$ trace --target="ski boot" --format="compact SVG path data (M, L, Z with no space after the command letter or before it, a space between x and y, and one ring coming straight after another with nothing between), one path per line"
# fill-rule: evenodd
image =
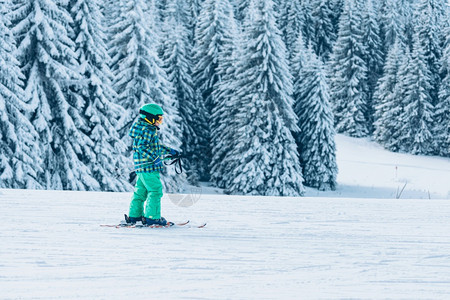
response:
M146 226L160 226L164 227L167 226L171 226L175 224L171 222L168 222L165 218L161 217L162 218L158 219L145 218L145 222Z
M145 225L146 218L142 217L144 216L138 217L129 217L128 215L124 214L125 219L125 223L128 225L135 225L137 222L140 225Z

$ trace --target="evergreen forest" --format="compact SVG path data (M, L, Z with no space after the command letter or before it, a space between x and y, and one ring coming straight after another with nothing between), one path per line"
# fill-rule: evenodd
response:
M162 176L166 191L175 192L186 183L196 185L203 180L232 194L291 196L302 196L306 186L324 190L335 190L337 173L335 137L337 133L359 138L371 138L390 151L422 155L450 156L450 5L443 0L11 0L0 0L0 188L118 191L132 191L128 173L133 170L130 138L127 133L143 104L152 103L160 104L166 113L160 135L163 143L182 152L185 172L179 175L169 166Z

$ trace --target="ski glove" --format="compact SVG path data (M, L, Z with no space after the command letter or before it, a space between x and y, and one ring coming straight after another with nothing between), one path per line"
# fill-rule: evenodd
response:
M170 149L170 154L173 156L177 156L181 153L180 152L174 149Z

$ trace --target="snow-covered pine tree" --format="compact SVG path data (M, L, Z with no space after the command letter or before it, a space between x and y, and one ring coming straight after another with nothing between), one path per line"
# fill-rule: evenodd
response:
M203 106L195 89L192 77L192 73L193 65L191 60L191 51L189 38L189 30L183 18L180 18L180 10L184 10L183 4L185 0L177 0L167 4L166 13L165 30L165 34L163 46L163 58L164 68L168 76L169 81L174 85L176 101L178 103L181 120L182 144L181 148L183 155L186 159L182 160L190 183L197 184L201 177L207 171L200 168L204 165L200 163L203 159L202 153L206 152L205 148L206 142L204 137L206 130L203 124L203 118L198 116L206 115L204 106Z
M196 1L185 1L176 0L167 2L164 7L164 22L161 27L162 36L162 50L169 44L172 45L177 45L175 48L182 46L183 50L180 50L180 53L187 53L183 56L189 56L193 45L193 32L191 32L195 23L194 16L197 6ZM171 39L170 43L166 43L172 32L182 35L176 39ZM174 43L177 39L182 38L182 43ZM168 57L171 55L166 55L163 50L163 55L160 57ZM190 66L193 62L189 62ZM176 52L176 49L172 50ZM174 46L169 47L174 48Z
M103 26L107 29L114 25L115 20L117 20L120 15L124 2L123 1L111 0L102 0L104 1L99 1L99 7L101 12L104 17L103 20ZM108 29L105 33L108 41L110 40L109 35L110 31L109 33Z
M399 11L399 5L397 0L384 0L380 2L379 7L380 7L378 15L379 17L380 31L380 35L383 45L383 53L387 54L390 48L397 40L404 42L403 36L404 28L403 19Z
M369 123L369 128L372 132L374 110L373 105L373 96L377 82L383 71L383 60L382 43L379 34L379 27L372 0L367 0L361 9L363 13L363 27L364 29L363 42L365 46L365 58L367 69L367 89L368 109L366 117Z
M311 0L311 19L313 32L312 33L311 42L313 49L318 56L325 62L329 59L329 55L331 54L333 45L337 37L334 30L332 19L333 14L331 4L329 0Z
M146 7L145 15L147 16L146 25L151 29L149 29L153 34L152 44L156 45L157 49L157 53L160 59L163 55L163 45L164 27L164 23L160 15L165 13L158 8L158 0L144 0Z
M191 15L195 21L198 16L201 10L201 6L204 1L205 0L187 0L186 2L189 4ZM194 23L193 25L195 25Z
M10 1L0 0L0 94L0 188L13 188L16 184L14 176L14 167L12 161L13 154L15 153L14 145L18 143L17 136L15 132L16 125L13 119L17 114L21 115L21 111L17 107L24 93L22 87L23 74L21 72L17 61L14 56L15 46L15 41L8 27L10 25L8 20L6 14L10 8ZM12 115L10 105L16 111Z
M445 45L448 34L447 27L450 26L450 5L447 5L443 11L442 10L441 19L442 23L441 25L443 36L443 45L444 43Z
M338 170L336 160L335 132L331 105L329 101L329 88L325 76L325 69L323 64L312 50L308 48L304 53L297 52L298 55L304 56L304 58L298 58L295 60L305 62L294 83L294 91L293 96L295 103L294 110L298 117L298 124L300 131L296 136L296 140L300 156L300 161L303 171L303 177L305 181L305 185L323 190L334 190L337 184L336 179Z
M80 72L88 82L79 93L84 103L80 111L74 112L74 117L78 129L84 132L85 144L83 151L86 165L91 169L94 177L100 184L101 190L112 191L123 191L128 190L130 186L126 179L117 177L116 167L123 167L126 163L125 151L127 147L119 137L115 127L116 121L124 109L117 104L117 95L113 89L111 80L113 76L108 65L110 59L104 42L105 38L105 30L102 24L103 20L97 0L72 0L69 4L74 23L75 41L75 48L80 65Z
M198 88L201 92L209 114L214 106L214 101L212 94L214 86L219 79L217 72L218 62L220 55L222 55L226 37L230 34L229 22L228 17L230 4L229 0L206 0L203 4L202 9L198 18L195 31L194 59L195 63L194 72L194 80Z
M25 78L25 100L36 108L30 119L40 136L40 146L44 169L38 176L43 187L51 189L90 190L100 190L100 185L93 175L93 171L86 163L89 159L84 152L86 147L90 148L90 141L85 132L79 129L78 112L82 110L85 104L77 91L85 84L79 70L71 26L72 20L65 1L53 0L38 0L34 1L16 0L16 6L12 13L14 25L13 30L18 41L18 55Z
M295 42L292 54L292 58L290 62L290 66L291 74L293 77L295 83L298 79L298 77L302 69L307 62L306 60L308 59L305 53L307 50L303 36L301 32L299 32L297 39L297 41Z
M235 5L235 12L236 20L242 23L244 23L248 16L248 11L251 0L235 0L236 4Z
M165 15L167 5L169 1L167 0L155 0L154 2L156 10L157 10L158 23L160 24L164 24L166 13Z
M395 148L386 146L386 148L396 151L408 153L410 151L408 138L404 133L403 129L408 120L404 119L408 117L405 113L405 108L407 104L405 100L407 95L410 93L410 88L408 78L413 71L412 60L412 54L410 48L402 42L399 42L400 44L402 54L401 56L399 69L397 77L398 81L395 87L395 92L394 96L397 102L396 104L392 104L398 106L399 111L394 112L395 116L400 115L397 119L392 117L392 124L393 128L392 133L397 134L389 139L395 144Z
M256 0L255 5L254 20L245 31L245 47L238 67L239 83L236 94L239 113L235 117L239 122L240 126L237 131L233 147L227 158L235 160L229 164L233 167L231 175L233 181L226 191L230 193L239 193L259 195L272 195L295 196L303 194L304 189L302 184L303 180L296 145L291 132L298 132L297 117L293 111L292 86L292 80L288 67L285 46L281 38L281 34L276 26L272 0Z
M293 48L300 32L304 36L306 35L308 40L311 37L313 29L310 27L311 11L310 6L306 4L300 0L293 0L291 1L283 1L280 6L280 12L278 20L278 27L282 33L283 40L285 43L288 53L288 57L291 58L292 56Z
M185 0L186 4L188 7L188 12L187 16L188 18L188 22L184 25L188 28L189 32L189 40L193 47L194 42L195 28L196 22L201 9L201 3L204 1L200 0Z
M239 55L242 55L240 47L241 46L240 33L233 12L231 5L229 5L227 26L229 30L223 34L223 50L218 60L217 72L220 79L214 86L213 97L215 101L211 116L211 148L212 152L211 169L211 181L218 187L225 188L231 182L230 171L232 169L227 158L228 154L235 141L238 119L236 118L238 107L235 102L239 100L235 96L236 88L238 84L237 75L237 63Z
M450 157L450 25L446 24L445 31L446 41L445 41L443 54L441 60L441 73L444 77L441 83L439 95L439 101L436 106L434 120L435 118L435 128L434 133L436 141L436 154L443 156Z
M401 83L399 79L401 66L407 67L408 59L398 40L391 48L388 54L385 62L383 75L379 80L374 95L374 104L375 110L374 119L374 125L375 129L373 135L376 141L388 150L397 152L401 150L401 116L404 109L403 100L403 96L400 92L400 88Z
M8 14L11 8L11 2L8 0L0 0L0 111L0 188L31 188L29 189L41 188L40 184L37 180L37 174L41 169L41 161L38 144L38 135L28 118L33 108L25 102L23 86L24 76L20 69L19 62L15 59L16 44L14 37L10 29L11 26Z
M365 59L366 55L366 50L363 42L362 19L361 13L355 0L346 0L340 23L340 29L338 39L334 45L333 52L329 62L331 74L330 72L331 101L334 108L336 127L337 131L355 137L360 137L367 136L369 132L367 116L368 109L367 86L367 67Z
M162 63L157 54L159 38L153 30L155 16L154 11L150 11L145 0L126 0L123 7L120 17L112 28L113 38L111 42L110 53L112 61L112 70L115 78L113 84L118 95L118 102L125 110L118 124L119 132L127 145L131 144L127 133L132 123L138 115L138 109L143 105L149 103L156 103L162 106L165 113L163 128L161 136L163 143L178 150L181 145L181 130L178 104L175 100L173 87L162 67ZM177 176L172 168L167 168L168 176L164 176L163 181L166 189L173 191L176 186ZM152 1L149 7L154 7Z
M187 28L190 23L191 19L191 10L192 6L191 5L192 1L185 1L187 0L181 1L173 0L169 1L165 0L156 0L156 7L159 13L160 19L160 24L163 26L162 31L167 33L168 28L166 28L167 22L167 18L171 17L172 18L174 17L179 24L183 24Z
M330 7L332 11L332 17L331 17L333 25L334 30L334 34L336 38L337 38L339 30L339 22L343 7L344 1L345 0L330 0Z
M436 105L438 101L438 95L441 78L440 77L440 62L442 54L442 40L443 42L441 27L442 22L440 18L442 11L445 11L445 0L420 0L413 16L418 20L414 31L419 33L419 39L424 50L424 54L428 68L430 72L431 82L430 80L431 88L429 92L431 99L431 104Z
M433 110L432 99L430 94L432 78L427 63L424 50L419 37L418 31L414 37L413 50L411 54L411 59L410 70L403 80L408 89L404 96L404 100L405 106L404 111L400 119L403 121L402 133L407 151L413 154L431 154L433 151L433 137L432 133L433 125Z
M273 0L273 9L275 14L278 15L279 15L280 11L280 7L282 2L284 2L284 0Z
M416 21L414 17L413 18L414 12L414 8L416 4L416 1L404 0L397 1L398 13L401 19L401 31L398 37L403 44L407 46L411 50L412 49L414 30L415 32L415 25Z
M193 55L195 64L193 75L196 88L200 91L203 103L206 108L206 115L197 116L202 120L208 124L205 138L207 142L207 152L202 153L203 157L202 163L205 165L202 168L209 170L211 159L210 139L211 135L209 123L214 106L216 102L214 98L213 91L217 83L221 80L218 71L218 66L221 55L225 55L224 50L225 45L230 41L226 39L231 36L229 23L230 5L229 0L207 0L202 4L202 9L198 18L195 30L195 43L193 51ZM209 178L208 174L203 174L202 177Z

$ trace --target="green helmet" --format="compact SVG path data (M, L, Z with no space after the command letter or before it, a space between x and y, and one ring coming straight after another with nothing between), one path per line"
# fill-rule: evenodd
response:
M152 103L150 104L146 104L141 107L139 111L140 117L143 119L164 114L163 110L162 109L159 105Z

